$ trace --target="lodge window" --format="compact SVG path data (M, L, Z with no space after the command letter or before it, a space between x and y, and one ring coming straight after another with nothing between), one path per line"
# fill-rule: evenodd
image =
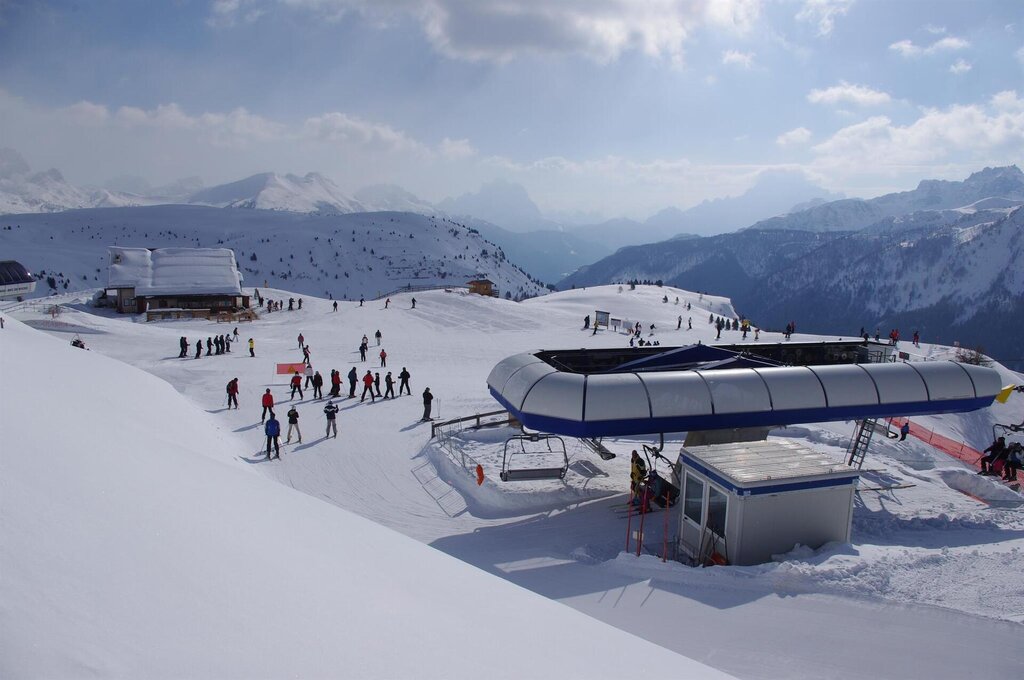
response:
M725 537L727 499L727 495L713 486L709 486L708 501L708 509L707 528L718 536Z
M685 517L699 526L702 524L702 515L704 495L704 482L688 473L687 472L684 491L684 513Z

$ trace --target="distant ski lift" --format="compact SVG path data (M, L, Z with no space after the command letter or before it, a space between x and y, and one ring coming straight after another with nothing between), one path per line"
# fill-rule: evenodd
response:
M537 433L525 433L510 437L505 443L500 477L503 482L554 479L563 479L568 469L569 464L564 440L560 436ZM525 467L517 468L511 467L514 457L538 454L557 462L557 455L561 455L561 467ZM538 444L543 442L544 447L530 447L538 450L527 450L526 443ZM554 440L556 446L551 446Z

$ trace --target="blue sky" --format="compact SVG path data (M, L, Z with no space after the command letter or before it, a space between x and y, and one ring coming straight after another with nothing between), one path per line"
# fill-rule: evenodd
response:
M765 170L796 170L830 190L865 196L912 187L923 177L960 178L984 165L1019 163L1024 151L1024 7L1018 0L961 2L833 0L225 0L39 2L0 0L0 145L17 148L35 168L58 167L74 182L97 184L122 174L140 175L155 184L194 174L213 184L261 171L324 172L350 192L373 182L393 182L432 200L477 189L481 182L501 178L523 184L543 209L644 217L668 205L687 207L705 199L741 193Z

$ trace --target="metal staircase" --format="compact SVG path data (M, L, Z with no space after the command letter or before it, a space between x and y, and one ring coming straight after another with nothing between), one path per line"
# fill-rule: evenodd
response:
M847 462L848 466L861 469L876 426L877 418L869 418L857 421L856 429L847 451Z
M580 441L593 452L597 454L603 460L609 460L614 459L616 455L605 447L597 438L583 438Z

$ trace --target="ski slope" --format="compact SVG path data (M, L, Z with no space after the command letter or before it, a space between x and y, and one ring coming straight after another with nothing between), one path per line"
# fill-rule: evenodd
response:
M169 383L184 397L178 406L191 413L187 429L162 427L159 416L139 418L130 450L161 431L190 437L200 421L212 439L201 447L183 440L181 455L210 460L227 477L263 482L268 479L326 503L302 500L325 514L341 507L499 577L715 669L743 678L908 678L1015 677L1024 669L1022 656L998 651L1018 648L1024 617L1024 591L1015 585L1024 562L1024 521L1019 507L994 507L976 499L999 500L1012 491L915 441L874 441L865 466L864 486L915 485L891 492L862 492L854 513L853 544L799 549L766 566L693 569L660 560L663 515L653 515L649 552L640 558L622 552L626 537L624 516L612 509L624 500L632 440L605 441L620 457L604 462L570 442L571 467L565 482L504 484L497 480L501 443L510 432L495 430L460 434L453 445L482 463L487 477L482 487L430 439L429 424L420 423L422 390L429 385L442 419L497 409L484 383L491 366L512 353L542 348L624 346L624 334L582 331L583 316L598 309L644 325L645 336L666 346L715 340L708 314L732 315L729 300L670 288L605 286L563 292L520 303L440 291L418 293L415 311L406 295L396 296L387 310L382 303L341 303L336 314L327 300L307 298L303 310L271 314L239 327L243 343L226 356L177 359L179 335L195 339L231 330L224 324L201 321L140 324L81 307L60 317L59 325L31 309L17 315L66 342L78 331L92 351L125 362ZM279 418L288 407L284 376L274 376L274 363L301 360L296 337L301 332L311 349L313 366L327 377L331 369L410 370L413 396L384 401L341 400L338 440L322 440L322 405L307 398L298 403L304 442L283 447L282 461L263 462L258 396L269 386L279 402ZM1019 422L1023 405L1011 402L984 412L921 419L923 424L985 448L994 422ZM853 428L849 422L777 430L839 460ZM534 659L528 677L574 677L596 673L539 664L546 654L537 647L508 645L497 666L514 656ZM346 540L338 555L370 561L381 539L375 537L356 547ZM232 376L241 379L240 410L225 411L224 385ZM224 525L261 533L256 513L225 516ZM38 438L41 406L36 403L16 413L37 425L23 437ZM372 337L380 328L389 368L379 369ZM368 362L360 364L356 347L364 334L372 339ZM126 420L108 409L99 418L113 428ZM542 627L561 643L584 636ZM469 617L466 629L494 630L493 618L483 625ZM681 437L670 435L665 452L674 457ZM914 354L939 355L944 349L923 344ZM243 352L248 336L256 340L256 359ZM303 587L316 588L318 576L302 573ZM723 332L723 342L740 342L739 332ZM5 431L16 426L5 404ZM528 629L546 620L527 613ZM979 654L979 635L994 652ZM269 290L267 297L289 297L288 291ZM180 469L175 485L194 476ZM762 340L780 340L779 334L762 333ZM104 395L118 388L100 381ZM617 675L609 665L595 675ZM587 654L594 655L603 645L591 643ZM181 518L181 528L200 517Z

